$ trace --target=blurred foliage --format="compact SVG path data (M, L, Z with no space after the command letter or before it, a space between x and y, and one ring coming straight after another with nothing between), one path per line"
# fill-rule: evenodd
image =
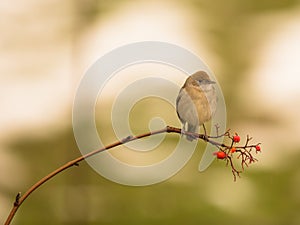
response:
M118 0L110 1L88 0L75 0L77 1L72 1L72 3L74 14L74 20L75 18L74 26L78 28L78 27L83 28L88 27L93 24L94 21L105 14L111 12L114 8L118 7L127 1ZM78 32L85 32L82 30L78 30Z
M289 159L289 166L272 170L262 170L255 167L247 169L242 175L242 179L233 184L231 170L221 161L217 161L204 173L199 173L197 169L202 152L198 150L192 159L182 171L168 181L148 187L128 187L113 183L101 177L88 166L85 162L60 174L29 197L19 210L13 224L83 224L120 224L124 225L145 224L236 224L247 225L258 224L271 225L300 224L300 218L298 211L300 204L300 195L298 189L300 182L299 165L298 161L299 153L293 158ZM217 75L223 78L222 87L229 106L229 119L243 115L248 112L243 111L243 102L236 94L239 90L231 87L239 87L243 80L245 72L250 68L253 58L253 52L263 38L264 34L254 32L256 25L250 23L255 16L266 12L287 10L300 3L295 0L247 0L243 1L237 0L222 1L190 0L186 2L194 13L205 17L205 22L208 43L220 60L221 64ZM7 195L14 196L19 190L23 191L38 180L67 161L76 157L80 154L75 142L71 127L55 134L40 138L17 137L11 144L13 154L22 159L27 169L28 177L27 182L24 186L8 191ZM80 29L93 23L95 19L103 14L109 12L119 5L122 1L99 1L93 0L85 1L74 1L75 28L78 35L85 30ZM142 132L144 124L152 114L145 107L133 109L133 113L140 115L137 123L131 122L136 133ZM246 202L237 205L234 210L226 208L226 202L220 206L210 198L217 199L227 199L228 204L236 198L246 198ZM245 181L249 181L253 195L248 195L244 191L248 188L242 185ZM178 139L168 134L168 144L174 144ZM109 120L98 121L100 126L109 124ZM108 129L107 142L111 141L109 134L113 130ZM199 149L204 146L200 142ZM264 117L259 119L264 122Z

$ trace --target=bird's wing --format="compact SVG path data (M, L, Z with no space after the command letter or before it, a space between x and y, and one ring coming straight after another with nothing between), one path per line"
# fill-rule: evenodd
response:
M176 103L177 113L179 118L184 125L186 122L197 125L198 123L197 112L195 108L194 104L191 98L183 88L182 88L179 93L178 98L177 96Z

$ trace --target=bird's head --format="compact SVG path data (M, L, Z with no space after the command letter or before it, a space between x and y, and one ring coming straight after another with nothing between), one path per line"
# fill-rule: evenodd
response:
M197 72L188 77L187 82L186 80L186 85L200 86L202 88L204 88L211 85L211 84L215 84L215 82L211 80L210 79L208 75L205 71L197 71Z

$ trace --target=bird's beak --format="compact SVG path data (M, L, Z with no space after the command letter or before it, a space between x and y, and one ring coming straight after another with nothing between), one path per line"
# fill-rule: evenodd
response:
M204 83L209 84L215 84L217 82L210 80L206 80L206 82Z
M214 84L217 82L210 80L203 80L201 81L197 80L198 84L200 85L205 84L206 85L210 84Z

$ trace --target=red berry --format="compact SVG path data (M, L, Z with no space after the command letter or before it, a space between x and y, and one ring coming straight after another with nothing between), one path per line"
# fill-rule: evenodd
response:
M231 154L232 153L236 152L236 148L234 147L233 146L230 150Z
M217 156L218 159L222 159L226 158L226 153L222 151L217 151L219 152L212 153Z
M255 146L256 151L261 151L261 147L258 145Z
M234 136L233 137L233 141L237 143L240 142L240 136L236 135Z

